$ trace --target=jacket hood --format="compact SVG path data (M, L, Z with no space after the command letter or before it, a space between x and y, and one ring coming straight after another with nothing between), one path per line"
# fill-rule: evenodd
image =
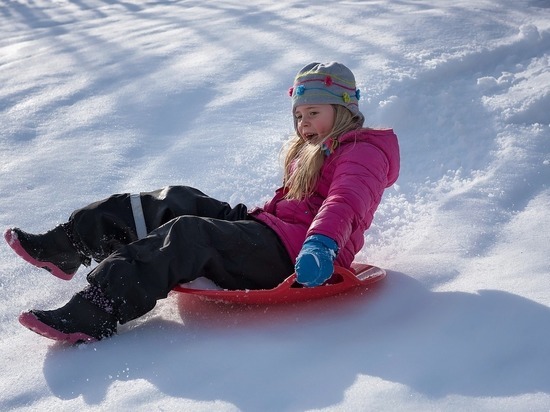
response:
M363 128L345 133L338 139L341 145L345 145L352 144L356 142L364 142L369 143L376 147L383 152L388 162L388 169L387 178L388 182L387 187L389 187L395 183L399 175L400 163L400 157L398 140L396 135L392 129L373 129Z

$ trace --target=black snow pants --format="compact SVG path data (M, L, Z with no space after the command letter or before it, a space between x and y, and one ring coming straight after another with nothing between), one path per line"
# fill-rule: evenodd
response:
M267 226L249 217L246 206L241 204L234 207L211 198L196 189L185 186L172 186L151 192L145 192L138 195L118 194L75 211L69 219L69 228L73 239L85 255L91 256L100 263L87 276L88 283L98 287L113 303L118 320L123 323L141 316L151 310L159 299L166 298L168 294L177 284L190 281L202 276L209 278L222 288L231 289L258 289L274 287L293 272L294 266L278 236Z

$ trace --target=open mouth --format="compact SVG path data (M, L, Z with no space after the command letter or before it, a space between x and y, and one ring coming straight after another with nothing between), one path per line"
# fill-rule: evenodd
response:
M301 136L305 139L303 140L309 141L314 140L318 135L315 133L305 133Z

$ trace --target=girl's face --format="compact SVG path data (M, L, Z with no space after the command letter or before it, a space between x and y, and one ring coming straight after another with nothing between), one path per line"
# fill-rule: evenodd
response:
M312 105L304 104L296 107L294 113L296 119L298 134L307 142L311 141L318 142L322 142L332 129L334 125L335 117L335 112L333 107L329 104Z

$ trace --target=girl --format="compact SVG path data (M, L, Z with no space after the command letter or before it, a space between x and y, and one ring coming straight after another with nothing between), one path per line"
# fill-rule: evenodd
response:
M331 275L335 264L348 268L364 244L364 233L369 227L384 190L397 180L399 168L399 150L394 131L362 128L364 117L358 106L359 94L352 72L342 64L332 62L327 64L311 63L299 71L290 92L295 131L285 158L283 185L263 207L249 210L242 203L234 207L211 198L193 188L180 186L135 195L118 194L75 211L65 223L43 234L34 235L17 228L7 229L4 237L13 250L31 264L46 269L59 278L69 280L81 265L89 266L92 258L99 263L87 276L88 286L74 295L66 305L56 310L31 310L18 317L22 324L37 333L49 338L73 343L99 340L115 334L118 322L122 324L147 313L177 285L204 276L226 289L246 289L273 288L295 271L300 284L311 287L323 284Z

